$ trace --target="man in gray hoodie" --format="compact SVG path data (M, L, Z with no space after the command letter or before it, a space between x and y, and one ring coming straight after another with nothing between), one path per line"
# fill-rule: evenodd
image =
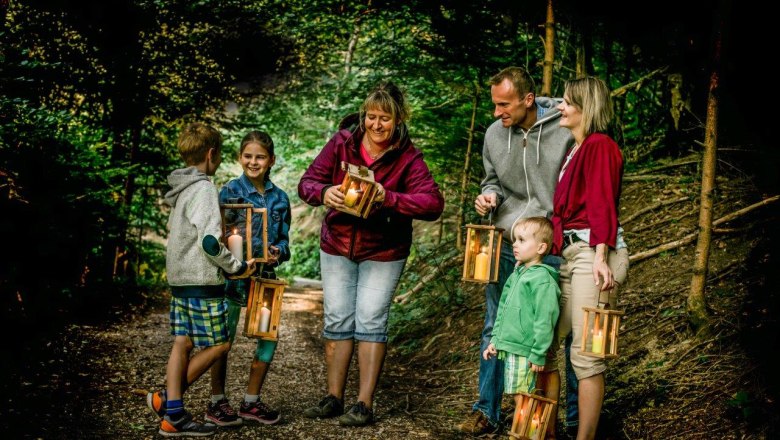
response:
M535 96L535 83L526 70L520 67L507 67L490 79L492 100L495 106L494 117L499 118L486 131L483 149L483 161L486 175L481 185L481 194L475 199L475 210L483 216L492 211L495 226L505 231L501 254L498 283L486 286L486 317L481 339L480 354L486 349L490 341L503 286L514 267L511 232L513 224L520 218L539 216L551 218L553 196L561 164L567 150L575 143L570 131L559 126L560 113L556 108L560 100ZM480 359L479 380L479 399L473 406L471 415L457 428L463 432L478 434L494 431L499 427L504 378L502 361L492 358L488 360ZM556 256L547 256L543 262L558 269L560 261Z

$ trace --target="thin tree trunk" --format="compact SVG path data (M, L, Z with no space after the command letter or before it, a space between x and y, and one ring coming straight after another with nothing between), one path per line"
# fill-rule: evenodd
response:
M716 158L718 127L719 82L721 55L727 10L728 0L722 0L718 11L716 33L713 54L713 65L709 83L709 91L705 132L705 146L702 164L701 198L699 224L699 234L695 252L693 272L687 306L690 322L698 338L710 338L711 328L710 318L704 293L705 289L712 234L712 218L713 196L716 168Z
M457 248L462 250L462 231L461 227L465 222L465 202L467 191L468 183L470 176L470 161L474 137L474 133L477 110L479 106L480 87L476 80L474 83L474 90L472 102L472 114L468 133L467 150L465 156L464 167L462 177L459 206L457 229Z
M330 127L327 137L328 139L336 132L336 124L344 115L339 114L341 105L340 98L345 85L348 82L352 72L352 68L353 60L360 34L361 28L360 22L361 18L357 17L354 22L353 26L353 30L350 37L344 59L344 75L338 84L334 101L333 108L336 113L333 118L332 116L329 123Z
M121 220L123 223L119 233L118 241L115 250L113 276L124 275L128 275L126 265L130 257L127 243L128 239L129 217L130 219L132 208L132 203L136 188L135 180L136 176L135 172L133 168L137 159L140 143L140 127L130 128L130 133L127 168L130 170L125 178Z
M578 78L586 76L588 74L587 69L586 62L586 51L584 37L585 36L580 32L576 39L577 43L575 53L575 74Z
M551 96L552 92L553 62L554 64L554 43L555 29L553 8L553 4L552 0L548 0L547 5L547 10L545 26L545 42L544 46L545 50L544 56L543 75L542 87L541 92L541 96Z

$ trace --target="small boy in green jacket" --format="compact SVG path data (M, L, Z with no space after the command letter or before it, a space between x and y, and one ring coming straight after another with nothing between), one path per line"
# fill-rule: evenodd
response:
M519 218L513 226L513 252L518 264L504 285L489 346L483 352L484 360L496 356L504 361L504 393L514 395L515 405L520 404L520 392L534 393L536 374L544 371L546 354L553 340L555 326L559 316L559 298L561 293L558 284L558 271L542 262L543 257L548 254L551 248L553 229L552 223L544 217Z

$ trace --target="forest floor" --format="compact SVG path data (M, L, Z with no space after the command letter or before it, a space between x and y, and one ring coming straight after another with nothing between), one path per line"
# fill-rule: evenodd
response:
M608 364L606 397L599 429L599 439L768 439L780 436L777 400L780 381L771 361L779 348L778 329L780 267L773 244L778 243L779 202L766 205L719 224L713 237L706 297L714 328L710 335L698 338L690 332L685 309L690 285L695 242L684 238L697 230L699 187L689 163L681 161L666 168L625 175L620 217L634 259L617 308L626 312L620 328L620 357ZM442 259L431 258L410 266L397 294L408 292L423 275L438 270L437 276L393 309L390 349L375 401L377 424L361 428L341 428L335 420L311 420L301 417L304 408L317 402L325 392L325 375L320 334L322 326L321 292L294 284L285 293L278 349L260 398L282 413L282 422L274 426L251 425L217 431L217 439L349 439L468 438L452 428L467 415L477 395L478 343L485 312L482 286L460 283L459 259L445 256L454 253L454 246L442 244ZM166 362L170 348L166 298L157 295L149 307L122 311L109 324L75 324L41 339L26 339L2 365L12 365L1 385L0 428L6 438L75 439L145 439L157 437L158 419L147 409L143 392L163 387ZM749 180L727 175L719 179L713 218L717 220L775 194L759 194ZM235 406L243 394L255 341L239 335L230 355L227 395ZM202 417L209 392L209 376L204 376L187 392L186 405L197 417ZM354 400L357 387L354 360L345 401ZM646 257L639 253L679 240L685 243Z

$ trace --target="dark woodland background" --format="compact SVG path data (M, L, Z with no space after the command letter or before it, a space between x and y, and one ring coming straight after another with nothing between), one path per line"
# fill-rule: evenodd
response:
M415 300L393 308L396 325L426 316L434 328L472 293L473 288L457 282L460 261L456 247L462 226L477 219L472 204L484 172L481 159L482 135L493 119L487 79L503 67L520 64L532 72L542 95L546 2L485 0L341 1L218 0L18 1L1 0L0 63L0 226L5 244L0 255L0 321L11 342L3 345L0 366L11 375L27 367L18 347L46 338L75 323L104 324L143 312L166 296L164 239L167 213L161 202L167 174L180 165L174 140L183 124L198 120L216 125L225 136L225 160L215 180L220 184L241 173L233 159L240 139L249 129L267 130L276 141L277 159L272 179L294 199L293 259L284 269L284 277L318 278L318 229L322 212L302 205L294 190L303 171L333 133L341 117L355 110L373 83L389 78L406 89L413 111L410 130L445 195L447 206L442 221L420 228L399 293L413 291ZM614 131L626 159L626 173L662 200L683 194L697 208L711 79L716 78L717 118L716 218L778 194L780 156L774 141L774 72L765 66L772 63L774 17L751 4L697 0L689 2L663 0L637 4L618 1L553 1L555 35L550 96L561 96L564 81L584 73L602 76L614 91L617 118ZM744 215L721 234L733 257L705 291L715 336L705 340L687 320L685 306L693 259L692 249L664 251L660 257L673 259L682 289L673 295L676 334L704 358L734 344L745 349L729 359L734 369L749 367L750 376L736 378L718 398L725 418L718 427L688 435L674 422L651 438L690 438L770 438L777 434L777 373L770 374L768 356L777 349L776 209L772 204ZM629 387L608 405L624 408L625 425L611 427L614 438L636 438L659 413L660 380L645 363L646 371L637 377L656 388ZM688 222L694 231L698 210L684 221L659 207L654 239L635 232L631 254L681 238L673 226ZM404 354L421 345L427 328L398 325L393 340ZM653 283L673 277L654 262L632 266L632 278ZM670 299L663 285L655 289L632 282L641 301L657 305ZM665 164L692 163L670 171L674 188L657 184ZM622 206L631 214L653 203L627 197ZM445 289L425 277L433 270L454 281ZM626 347L629 353L652 351L641 339ZM737 329L723 340L723 324ZM466 362L464 356L450 356L448 362ZM720 289L730 301L723 307Z

